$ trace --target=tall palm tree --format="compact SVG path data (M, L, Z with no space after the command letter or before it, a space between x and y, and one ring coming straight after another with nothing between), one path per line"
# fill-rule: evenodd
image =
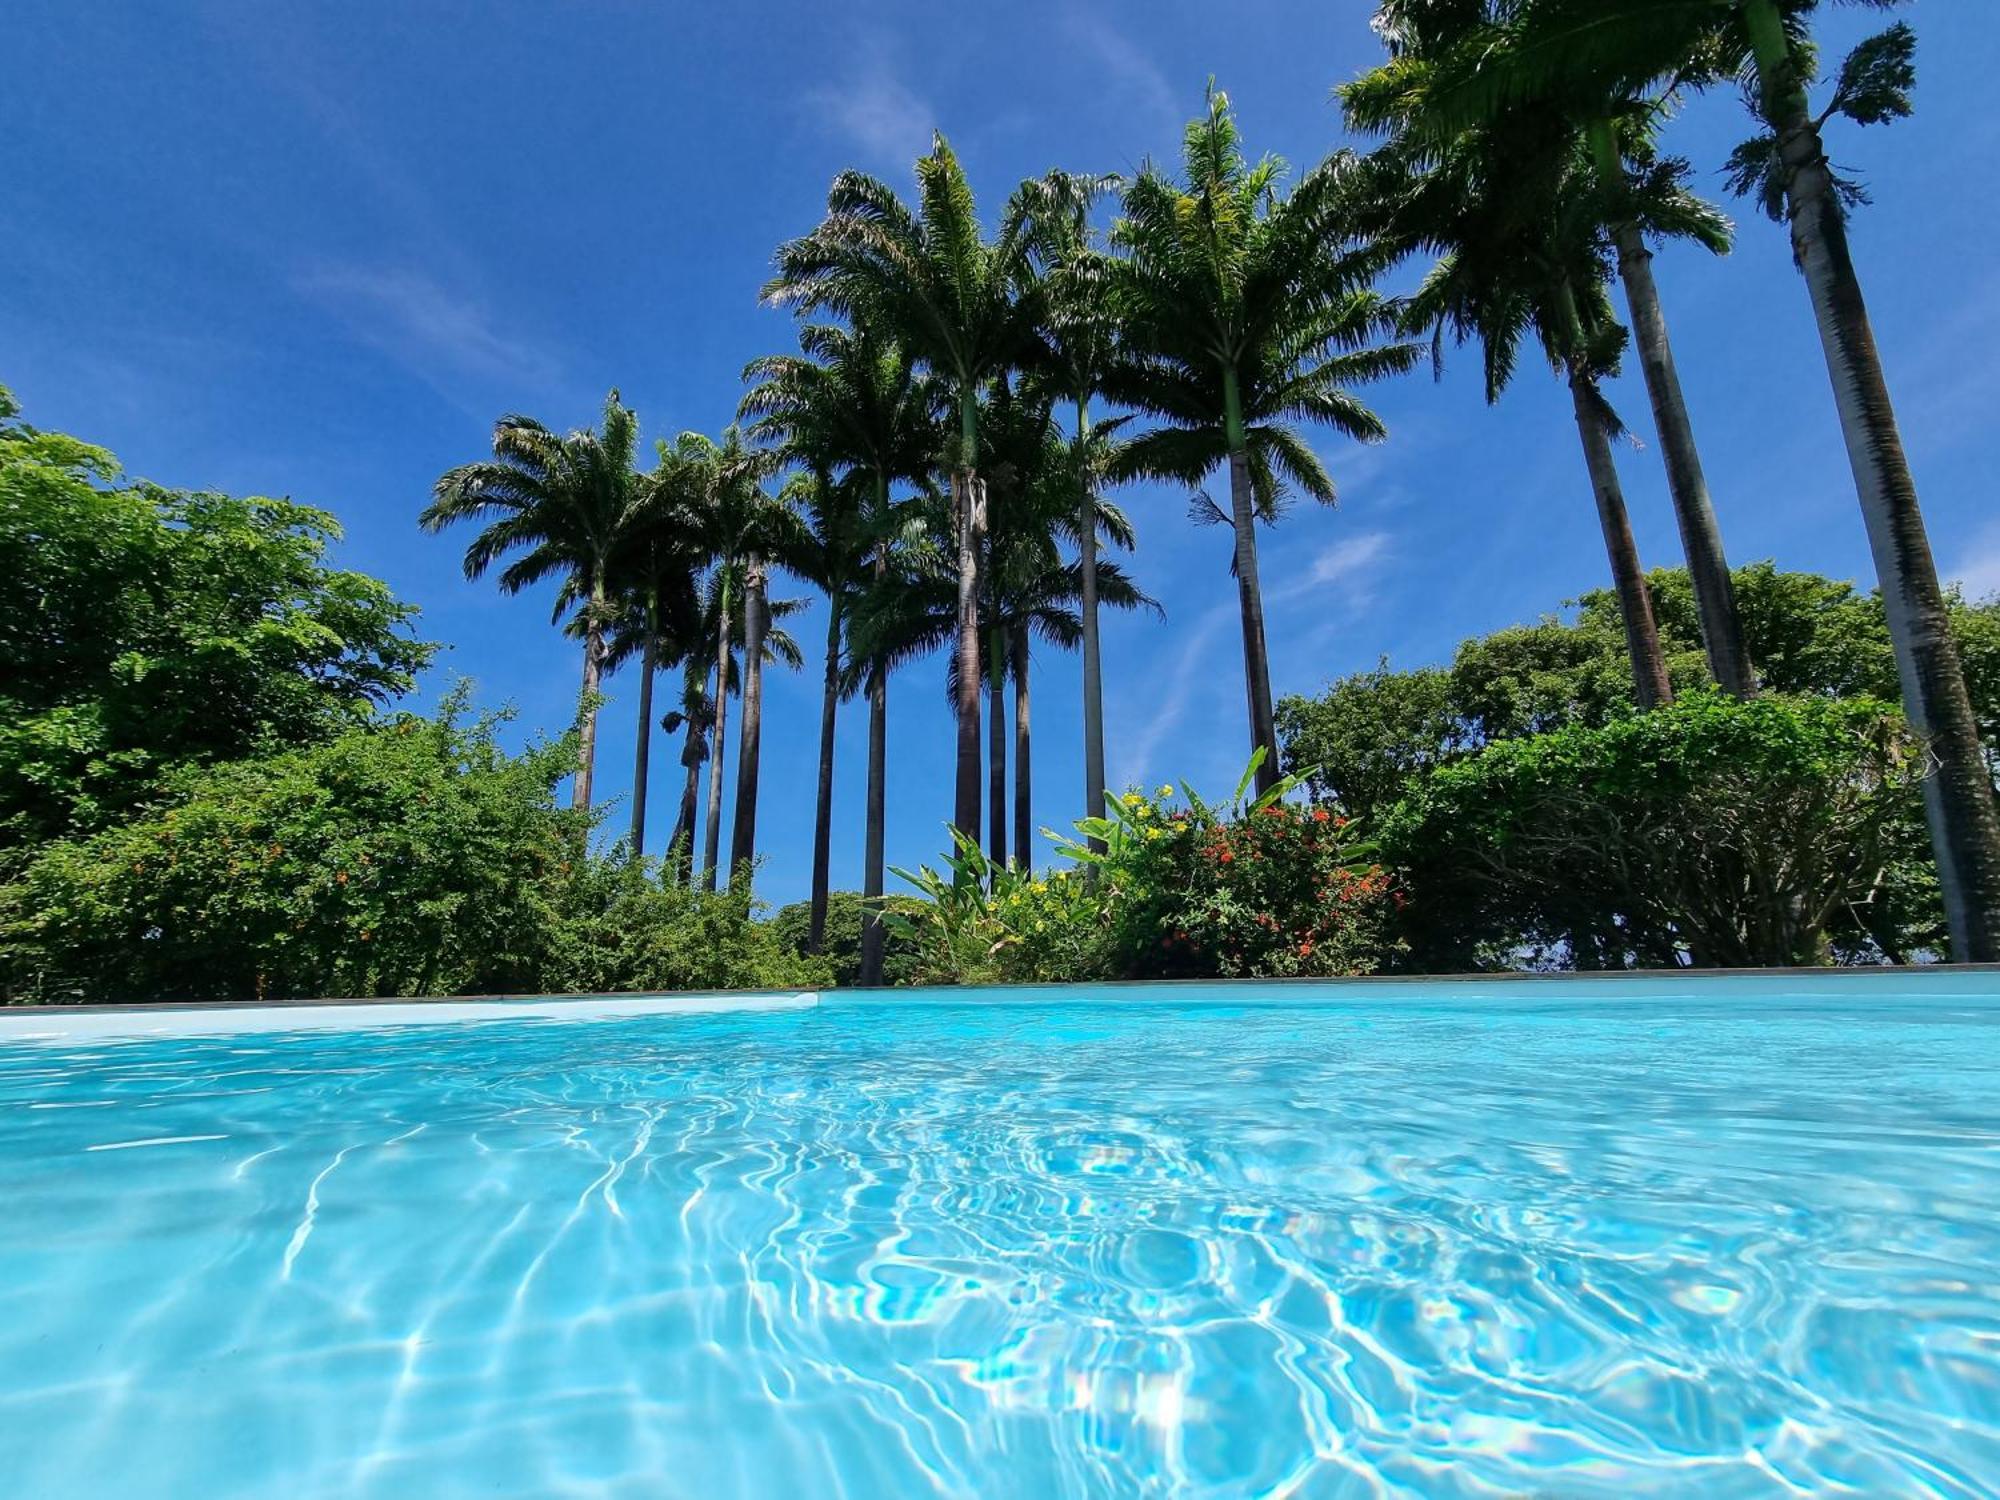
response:
M1739 187L1757 192L1768 210L1789 225L1795 259L1807 284L1885 603L1907 716L1930 746L1938 768L1926 781L1926 803L1955 956L1964 961L2000 961L2000 817L1914 484L1846 233L1846 216L1859 194L1837 176L1827 161L1822 131L1836 114L1869 125L1909 114L1915 35L1901 24L1859 46L1841 67L1826 107L1815 113L1808 90L1816 72L1810 27L1821 0L1519 0L1504 70L1495 70L1492 85L1530 103L1578 89L1641 89L1689 75L1702 79L1746 71L1755 79L1751 103L1766 132L1731 160ZM1853 0L1883 9L1885 0Z
M609 623L603 648L603 670L608 675L636 657L640 665L629 853L636 859L644 854L650 774L655 679L659 669L676 667L703 656L701 574L707 559L701 555L690 528L689 487L694 478L668 451L646 480L645 488L607 565ZM580 610L571 631L581 633L588 613Z
M1293 424L1317 421L1364 442L1385 437L1382 421L1346 387L1410 369L1420 355L1415 345L1393 339L1394 309L1372 286L1384 261L1377 247L1357 240L1341 209L1349 159L1339 155L1301 177L1288 195L1280 192L1284 165L1274 157L1248 163L1225 95L1210 87L1206 113L1186 128L1182 184L1148 166L1127 188L1111 240L1127 257L1113 262L1111 287L1130 356L1112 380L1108 394L1166 424L1129 444L1124 471L1198 486L1221 463L1228 467L1235 571L1239 595L1251 744L1265 753L1257 773L1260 790L1276 785L1278 762L1255 533L1257 521L1274 521L1288 484L1327 504L1335 499L1334 481Z
M1626 338L1608 302L1609 264L1587 190L1590 166L1579 143L1558 149L1567 132L1560 119L1518 112L1499 125L1468 129L1447 143L1392 143L1370 157L1357 177L1356 198L1367 202L1364 216L1398 255L1428 250L1438 261L1403 311L1407 326L1431 328L1436 350L1447 332L1482 345L1487 399L1494 402L1512 379L1521 343L1534 338L1568 388L1623 622L1638 706L1646 709L1672 700L1672 688L1613 453L1620 422L1602 392L1602 379L1616 372Z
M573 791L574 806L591 805L600 680L604 664L604 640L611 613L608 596L610 560L644 498L647 487L633 466L638 420L613 389L606 400L600 429L559 435L532 418L512 413L495 424L492 459L458 466L440 477L418 523L430 534L462 521L485 521L464 555L465 577L477 580L502 557L514 556L500 574L500 587L510 594L555 577L568 585L555 606L557 620L579 599L584 643L579 760Z
M829 603L808 944L813 953L822 948L830 883L834 736L839 701L866 686L871 701L870 814L863 894L881 895L886 762L886 683L866 682L843 671L842 656L851 602L880 564L897 526L890 497L892 486L925 478L942 455L939 384L916 370L905 350L868 330L809 324L800 327L800 353L765 357L747 365L743 376L751 385L740 410L755 436L778 443L810 472L813 485L800 512L806 517L807 547L788 566L827 593ZM871 907L864 931L864 971L874 919Z
M776 467L774 454L746 445L740 428L732 423L718 443L699 433L683 433L661 460L679 464L690 478L685 487L686 523L690 544L714 562L712 628L716 665L714 750L711 757L703 872L704 887L715 889L720 851L724 735L727 729L731 644L739 627L745 632L744 724L739 731L737 803L731 848L732 873L746 860L754 860L754 832L761 724L761 674L764 652L756 639L767 623L765 556L778 541L783 508L762 488L765 477Z
M1024 794L1032 775L1022 756L1030 743L1021 716L1028 702L1025 631L1030 629L1071 649L1083 642L1084 604L1129 608L1154 602L1139 594L1120 570L1099 558L1100 542L1130 550L1134 539L1126 516L1102 498L1097 485L1125 418L1084 429L1080 438L1066 438L1053 417L1060 385L1034 378L996 381L988 391L982 416L991 474L981 619L988 650L985 667L989 701L989 854L997 868L1008 864L1006 685L1016 683L1014 853L1025 861L1030 849L1020 830L1030 825ZM1063 564L1061 546L1075 545L1079 558L1073 569ZM1070 607L1077 607L1074 634L1069 630ZM1111 598L1098 599L1099 586L1111 590ZM1078 493L1089 502L1079 509Z
M1688 164L1658 155L1656 138L1668 101L1646 90L1580 88L1537 105L1537 143L1562 156L1586 147L1595 178L1578 181L1579 201L1589 198L1615 251L1694 594L1701 633L1712 674L1721 687L1739 697L1752 695L1756 685L1722 540L1679 377L1647 239L1688 239L1719 255L1730 249L1731 227L1723 213L1687 189ZM1406 154L1421 154L1427 141L1447 145L1467 127L1500 122L1513 106L1473 83L1506 41L1505 23L1516 8L1511 0L1383 0L1376 23L1391 52L1391 61L1338 91L1350 127L1377 134L1392 131ZM1548 130L1551 106L1557 106L1567 130Z
M1022 187L1018 196L1028 216L1036 268L1044 287L1041 365L1050 384L1074 405L1078 541L1080 546L1082 707L1085 813L1093 818L1103 814L1105 790L1103 679L1096 586L1097 512L1092 480L1101 475L1086 463L1093 450L1091 410L1118 356L1117 327L1107 299L1112 268L1095 242L1089 218L1096 201L1119 186L1119 178L1054 171ZM1023 699L1016 709L1017 739L1025 741ZM1025 662L1026 639L1018 638L1014 654ZM1017 683L1025 683L1025 668L1015 671ZM1017 789L1017 809L1027 802ZM1100 839L1090 843L1102 852Z
M987 381L1013 366L1026 346L1036 318L1026 226L1017 205L1012 204L996 237L985 234L962 166L940 134L917 164L917 210L913 213L887 185L865 174L844 171L831 185L826 218L812 233L781 246L764 299L809 310L828 309L907 349L946 383L959 425L952 466L952 533L957 590L957 651L961 666L954 821L968 836L977 837L979 809L979 705L978 566L986 497L980 471L979 394Z

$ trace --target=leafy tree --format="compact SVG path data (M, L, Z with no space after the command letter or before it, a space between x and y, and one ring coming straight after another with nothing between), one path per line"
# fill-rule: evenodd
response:
M1388 340L1395 324L1390 303L1372 288L1385 260L1345 213L1350 158L1336 155L1280 193L1285 164L1272 157L1249 163L1225 95L1210 88L1205 114L1186 127L1181 183L1149 167L1126 187L1111 241L1125 256L1110 263L1112 296L1129 357L1107 384L1107 394L1164 424L1127 445L1122 471L1198 486L1224 463L1229 475L1229 510L1205 503L1196 513L1230 526L1241 619L1251 745L1264 752L1258 774L1267 789L1279 774L1254 526L1275 521L1291 486L1326 504L1335 498L1334 482L1295 424L1319 422L1362 442L1384 438L1384 425L1348 388L1409 369L1419 357L1414 345Z
M382 582L325 563L340 530L327 513L284 500L246 499L125 482L114 459L101 448L23 424L11 396L0 387L0 849L102 827L147 801L175 768L234 759L276 746L323 742L408 691L435 648L409 637L415 607L397 601Z
M606 399L601 428L559 435L531 417L506 415L494 426L493 458L456 467L440 477L418 523L431 534L467 520L485 523L464 554L464 575L475 581L504 558L513 557L498 577L503 592L512 594L552 578L562 582L555 609L557 618L580 601L584 640L578 764L572 799L579 809L591 805L600 679L604 664L604 639L615 614L610 599L610 572L614 556L649 491L634 465L639 423L614 388Z

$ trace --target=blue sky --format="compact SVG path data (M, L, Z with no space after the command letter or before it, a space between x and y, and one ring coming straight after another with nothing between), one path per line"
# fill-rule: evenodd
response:
M951 136L990 212L1017 180L1054 166L1122 172L1172 152L1210 74L1233 96L1249 146L1307 164L1344 141L1329 89L1376 60L1366 0L1012 0L1004 5L764 2L705 7L665 0L98 3L12 0L0 73L0 134L9 160L0 223L0 372L35 422L106 443L138 474L173 485L288 496L334 510L348 529L340 557L422 605L424 634L450 644L427 692L463 673L486 704L515 704L522 735L562 725L576 692L577 653L548 627L546 598L506 598L459 575L460 538L423 538L413 521L439 471L482 453L494 417L520 409L562 428L590 422L615 384L654 436L723 426L747 358L789 346L789 318L755 303L773 245L815 223L834 172L857 165L903 186L934 125ZM1314 434L1343 488L1338 511L1298 508L1262 540L1277 692L1307 691L1385 655L1403 667L1445 659L1461 637L1533 618L1607 576L1565 393L1535 366L1494 410L1465 359L1371 392L1393 435L1372 450ZM1855 242L1942 570L1982 592L2000 588L2000 533L1991 450L2000 378L2000 269L1985 251L2000 228L1989 192L2000 131L1988 89L2000 28L1992 6L1926 0L1907 10L1922 37L1917 119L1885 130L1838 128L1833 152L1875 191ZM1669 248L1658 270L1730 556L1869 579L1865 544L1807 304L1780 229L1734 206L1742 236L1730 259ZM1136 487L1122 495L1141 532L1133 570L1169 616L1113 620L1106 637L1112 778L1232 783L1246 742L1226 534L1189 525L1184 495ZM786 901L807 890L818 681L814 672L773 679L766 722L760 891ZM892 863L931 857L949 813L951 735L938 660L900 676L891 687ZM1081 807L1076 659L1042 651L1035 662L1036 823L1063 826ZM1649 564L1678 561L1676 538L1636 370L1612 393L1647 446L1620 452L1640 545ZM858 705L842 717L835 882L859 884L865 720ZM1748 128L1737 99L1696 101L1670 138L1718 195L1717 167ZM633 681L610 682L598 786L622 798L630 781ZM675 747L659 745L654 818L664 828L677 784ZM1881 16L1830 11L1822 35L1842 49ZM818 610L795 623L809 648L824 636Z

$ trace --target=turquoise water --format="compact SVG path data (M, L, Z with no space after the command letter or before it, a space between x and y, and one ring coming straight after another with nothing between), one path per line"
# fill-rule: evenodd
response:
M79 1497L780 1497L807 1500L918 1496L1994 1496L2000 1474L2000 982L1716 981L1645 986L1122 991L864 1003L767 1013L515 1020L158 1038L0 1039L0 1492L33 1500Z

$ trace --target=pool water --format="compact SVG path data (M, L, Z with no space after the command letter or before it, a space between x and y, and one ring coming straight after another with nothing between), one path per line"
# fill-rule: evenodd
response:
M656 1497L1599 1496L1994 1496L2000 1475L2000 975L1873 979L1127 990L840 999L763 1012L399 1023L357 1006L338 1030L235 1017L236 1034L0 1036L0 1492L30 1500L76 1497Z

